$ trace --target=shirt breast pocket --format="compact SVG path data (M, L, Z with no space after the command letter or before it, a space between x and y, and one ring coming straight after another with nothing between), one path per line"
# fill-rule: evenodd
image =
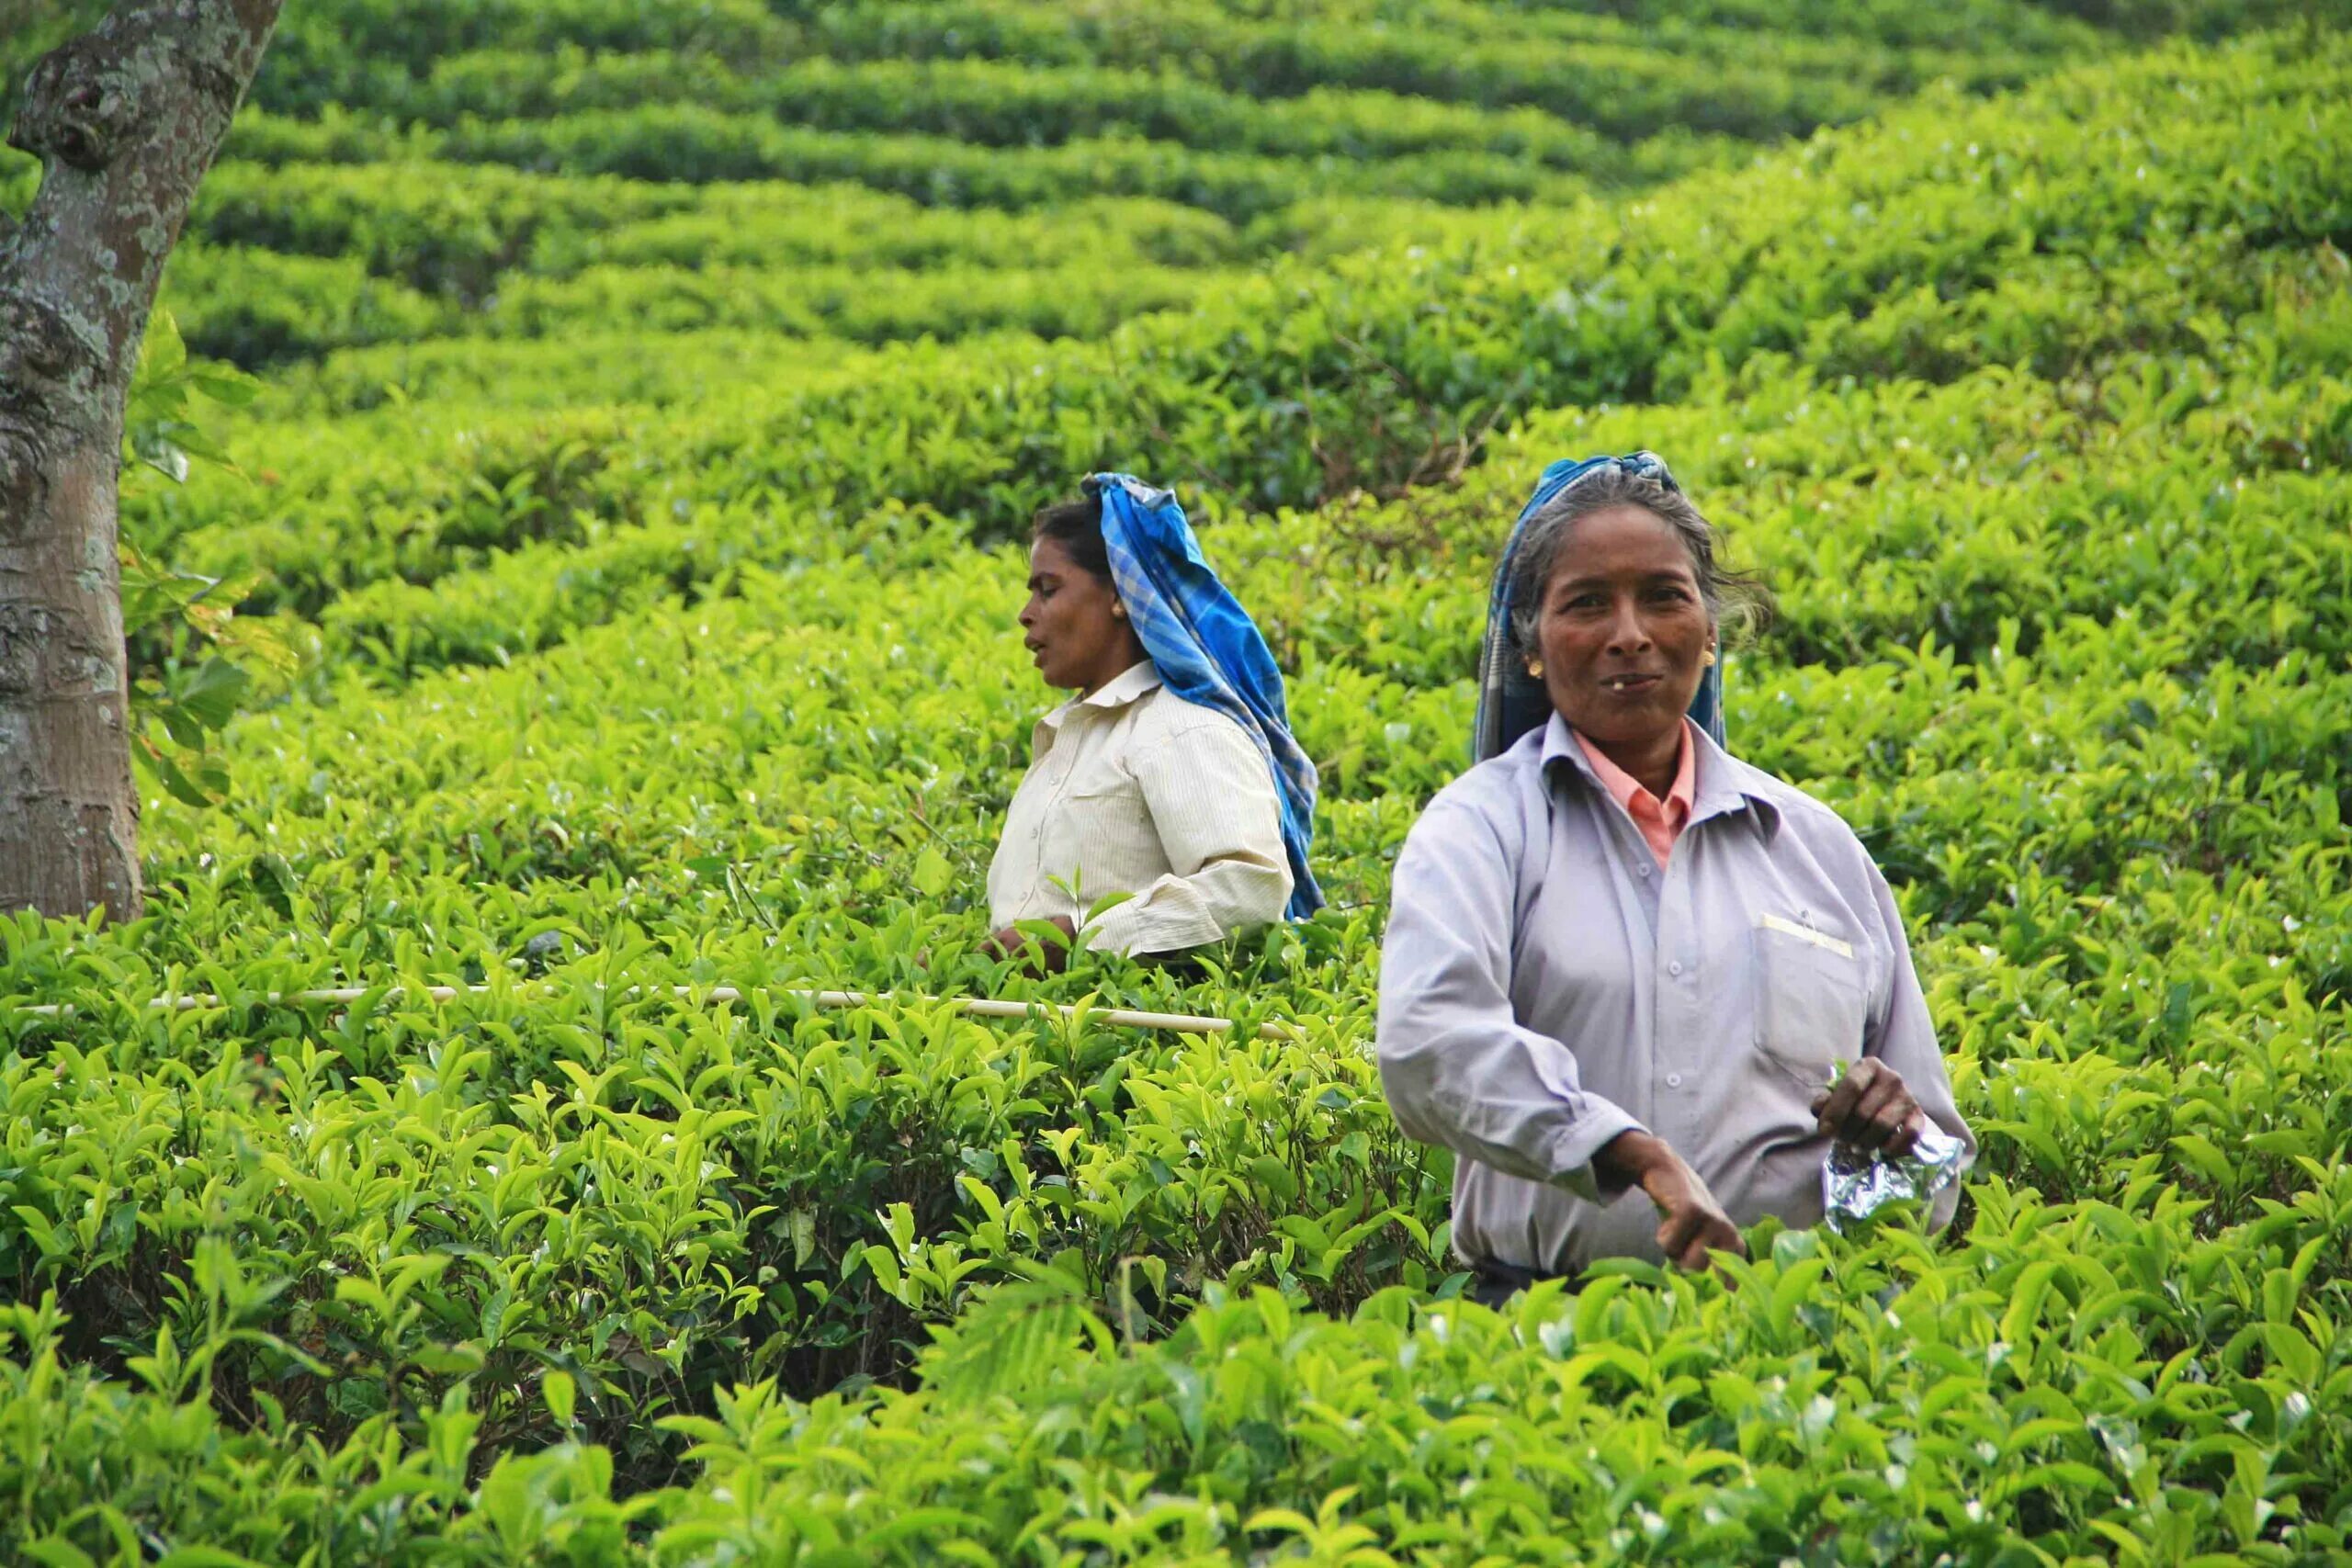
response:
M1076 892L1083 907L1110 893L1141 891L1168 868L1148 802L1139 784L1131 778L1104 770L1072 789L1062 800L1054 836L1060 851L1056 870Z
M1769 913L1759 919L1752 934L1757 975L1756 1044L1767 1065L1811 1093L1828 1087L1834 1065L1857 1062L1863 1047L1868 1001L1863 965L1849 942Z

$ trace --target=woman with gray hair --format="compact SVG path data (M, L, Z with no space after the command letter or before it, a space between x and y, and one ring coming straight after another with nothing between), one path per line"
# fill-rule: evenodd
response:
M1397 1122L1412 1136L1455 1150L1453 1244L1490 1302L1537 1278L1572 1275L1600 1259L1630 1256L1701 1268L1713 1249L1744 1253L1740 1228L1770 1215L1801 1227L1824 1217L1824 1171L1833 1143L1894 1159L1932 1126L1974 1150L1956 1109L1897 908L1883 876L1849 828L1828 807L1725 751L1713 682L1723 624L1764 613L1759 586L1722 566L1713 531L1653 453L1554 465L1521 513L1496 576L1476 726L1477 765L1439 793L1410 832L1396 866L1382 963L1376 1055ZM1930 1205L1935 1224L1949 1221L1958 1195L1947 1187Z

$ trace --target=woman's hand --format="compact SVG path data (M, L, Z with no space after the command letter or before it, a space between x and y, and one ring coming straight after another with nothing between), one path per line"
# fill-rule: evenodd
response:
M994 932L981 944L979 951L983 956L992 960L1001 960L1018 955L1034 943L1039 951L1038 965L1043 973L1057 973L1066 968L1077 936L1077 925L1070 917L1056 916L1046 922L1057 930L1065 940L1061 942L1043 941L1015 926L1008 926Z
M1925 1112L1897 1071L1878 1058L1865 1057L1856 1063L1835 1086L1817 1094L1810 1106L1817 1118L1817 1134L1897 1158L1912 1151L1926 1120Z
M1662 1218L1657 1235L1657 1243L1669 1264L1690 1271L1707 1267L1710 1250L1723 1250L1743 1258L1747 1255L1744 1238L1700 1177L1666 1141L1645 1132L1619 1134L1595 1156L1594 1163L1605 1174L1628 1185L1639 1185L1659 1210Z

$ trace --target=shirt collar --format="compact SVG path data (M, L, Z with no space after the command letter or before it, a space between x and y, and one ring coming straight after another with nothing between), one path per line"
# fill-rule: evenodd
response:
M1692 773L1689 823L1693 824L1712 817L1754 807L1760 827L1768 840L1777 831L1781 818L1780 807L1751 775L1752 772L1724 750L1707 733L1686 717L1684 761ZM1615 794L1592 765L1574 730L1555 712L1545 725L1539 762L1540 770L1549 777L1557 766L1572 770L1597 790ZM1679 767L1673 793L1679 793L1682 784Z
M1107 710L1115 709L1129 705L1162 685L1161 677L1153 662L1147 658L1131 666L1090 694L1069 698L1045 716L1044 724L1057 728L1069 715L1081 706Z
M1646 787L1605 755L1589 739L1571 729L1597 782L1630 814L1636 799L1649 796ZM1685 739L1678 749L1677 769L1665 799L1657 802L1668 822L1690 820L1693 807L1697 745L1687 737L1696 729L1686 716L1683 722Z

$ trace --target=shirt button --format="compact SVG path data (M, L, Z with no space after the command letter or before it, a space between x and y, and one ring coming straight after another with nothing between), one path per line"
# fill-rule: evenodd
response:
M1678 976L1682 973L1682 966L1678 960L1670 963L1668 966L1669 976Z
M1682 1081L1681 1076L1678 1073L1669 1073L1665 1081L1669 1088L1679 1088Z
M1637 877L1645 878L1650 876L1652 870L1651 866L1645 864L1637 864L1636 871Z

